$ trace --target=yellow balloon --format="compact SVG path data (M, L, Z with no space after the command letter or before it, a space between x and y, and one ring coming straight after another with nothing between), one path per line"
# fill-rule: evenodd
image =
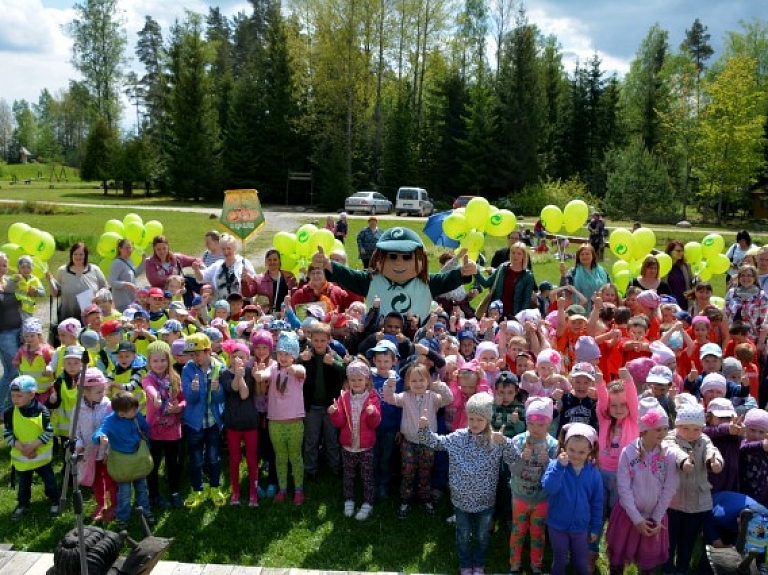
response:
M122 237L125 232L125 226L123 222L119 220L115 219L110 219L105 223L104 228L104 232L113 232L118 234Z
M149 241L153 240L157 236L163 234L164 228L163 224L156 220L150 220L144 224L145 236Z
M482 250L484 243L484 238L483 234L478 231L472 229L467 235L460 243L461 247L466 248L468 252L479 252Z
M47 261L54 255L56 247L55 240L52 234L42 230L41 235L42 237L38 252L39 258L43 261Z
M467 254L469 261L476 262L477 262L479 256L479 252L468 252Z
M612 267L612 275L616 275L618 273L622 271L629 271L629 265L626 261L622 260L617 260Z
M707 266L703 266L705 267L702 267L698 274L701 281L707 281L711 280L712 276L712 270Z
M548 205L541 209L540 217L542 224L547 231L551 233L556 233L561 229L563 222L563 214L559 207L554 205Z
M48 271L48 267L47 262L37 257L33 257L33 275L40 279L43 279Z
M129 222L137 222L142 224L143 226L143 219L137 214L133 213L129 213L123 218L123 222L124 226L127 226Z
M498 210L490 215L486 228L486 232L492 236L501 237L508 236L515 227L517 221L514 213L508 210Z
M132 221L125 225L125 237L131 241L135 246L139 246L143 244L145 237L145 231L143 223L136 221Z
M633 259L629 263L629 270L632 276L639 277L642 266L642 261Z
M99 264L100 269L106 274L108 274L111 264L114 260L114 256L107 256L109 257L104 257Z
M692 241L685 244L684 249L684 255L687 262L692 265L697 263L701 260L703 255L702 250L701 244Z
M656 242L656 238L654 232L648 228L640 227L632 233L633 241L633 247L632 251L634 259L641 260L655 248Z
M131 261L135 267L139 267L144 259L144 253L140 248L134 248L131 254Z
M613 275L613 282L616 287L621 291L626 290L631 278L631 273L627 270L622 270L617 273Z
M117 243L121 238L119 235L113 232L105 232L99 239L97 245L97 253L105 258L114 258L117 253Z
M725 302L724 298L717 296L712 296L710 299L710 303L719 309L724 309L725 303Z
M22 238L26 232L32 228L28 224L21 222L14 222L8 229L8 238L10 243L20 245L22 244Z
M454 213L453 212L444 219L442 224L445 235L452 239L460 241L466 236L470 229L468 221L464 214Z
M0 252L3 252L8 258L8 262L9 268L16 269L17 261L20 256L24 254L24 251L22 247L15 243L6 243L0 247Z
M703 257L709 260L716 257L717 255L722 253L725 247L725 243L724 240L720 234L709 234L704 237L701 243ZM723 272L714 272L717 273L725 273Z
M280 269L283 271L292 271L297 265L297 259L294 254L282 253L280 254L281 260L281 265Z
M713 274L722 274L726 272L730 267L731 263L728 257L721 253L717 253L713 258L707 258L707 268L711 269Z
M328 254L333 251L335 238L333 232L327 229L319 229L310 239L309 243L310 249L310 253L316 253L318 246L322 246L324 253Z
M569 202L565 207L563 214L563 217L566 233L574 233L582 227L589 217L589 208L585 202L577 199Z
M483 197L475 197L469 201L465 209L465 216L470 228L474 228L480 232L484 231L487 224L490 212L490 205L487 199Z
M633 237L631 232L625 228L617 228L609 235L609 245L611 250L616 256L625 261L632 259L633 243Z
M668 275L672 267L672 259L667 253L661 253L655 256L659 265L659 277L664 277Z
M282 254L291 254L295 252L297 240L296 239L296 235L290 232L280 231L275 234L273 238L272 245Z

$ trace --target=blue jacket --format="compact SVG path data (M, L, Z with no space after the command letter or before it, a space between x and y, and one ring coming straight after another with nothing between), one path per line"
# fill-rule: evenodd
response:
M223 386L221 384L216 392L208 390L215 371L217 377L224 369L223 364L216 359L212 359L207 374L193 361L188 361L181 372L182 391L187 403L182 416L182 423L197 431L202 428L204 415L210 404L215 422L221 429L223 425L222 414L225 397ZM198 391L193 391L191 386L195 376L199 376L199 387Z
M376 432L387 431L399 431L401 422L402 412L402 408L393 405L384 401L384 387L388 379L388 375L384 376L378 374L373 367L372 374L373 386L380 399L381 421ZM395 371L396 384L395 393L402 393L405 389L404 384L402 379Z
M726 398L732 400L736 398L744 398L748 396L750 390L749 385L745 385L732 381L726 379ZM686 390L698 399L702 399L701 387L704 378L709 372L703 372L697 376L696 380L692 384L686 377L684 380L684 385Z
M139 411L134 419L129 419L118 416L118 414L113 412L104 419L100 427L92 436L92 443L99 444L100 437L104 435L108 438L110 449L122 453L135 453L138 449L142 437L135 423L137 420L149 447L149 427L143 415Z
M547 525L557 530L575 533L588 532L599 536L602 528L603 506L603 484L601 475L597 467L589 463L585 464L580 473L576 474L571 463L564 467L556 459L551 461L542 479L542 486L549 496Z

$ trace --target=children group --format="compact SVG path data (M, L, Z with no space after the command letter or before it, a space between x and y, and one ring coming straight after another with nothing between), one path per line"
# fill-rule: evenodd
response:
M716 547L732 543L740 509L768 512L768 412L758 406L759 384L755 345L738 319L726 329L715 329L706 309L691 319L670 299L651 290L627 293L626 301L609 285L594 295L588 315L571 289L559 290L538 309L526 309L512 318L501 317L502 302L491 302L484 317L465 319L458 307L450 315L437 306L421 325L406 315L357 302L343 311L308 305L306 319L299 320L287 296L280 317L264 315L240 296L214 302L192 322L183 303L149 292L121 315L103 293L80 321L71 318L57 325L61 345L54 349L44 342L42 324L32 316L23 320L23 342L16 359L20 374L11 384L4 434L18 478L18 505L11 518L20 521L30 509L33 474L41 475L52 516L58 515L59 489L52 465L55 443L70 435L82 375L83 392L75 431L79 482L92 488L96 506L91 519L127 528L135 499L150 524L155 522L153 511L204 505L257 505L266 497L276 504L303 505L305 481L316 477L323 465L342 478L342 496L331 493L346 517L366 521L379 499L398 495L397 516L404 520L413 512L434 514L437 496L450 492L461 575L484 574L490 535L496 522L509 528L509 573L543 573L546 541L551 548L552 574L594 572L601 544L612 574L636 563L640 572L689 573L698 536ZM134 454L146 441L155 464L148 476L118 483L109 474L109 453ZM94 331L98 345L88 351L78 345L82 330ZM163 322L152 327L145 306L164 312ZM228 450L228 490L222 483L222 449ZM181 471L188 471L190 489L182 494ZM355 500L355 481L362 484L362 503ZM240 477L244 457L248 476Z

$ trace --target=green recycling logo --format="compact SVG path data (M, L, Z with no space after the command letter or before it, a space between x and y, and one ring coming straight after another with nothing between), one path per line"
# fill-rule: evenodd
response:
M305 230L302 230L299 234L297 238L297 239L301 244L305 243L309 240L310 236L309 232Z
M628 251L628 247L624 244L619 244L616 249L617 256L618 255L623 255L627 253Z
M714 239L712 238L705 238L702 243L702 245L706 247L713 246L714 244Z
M495 214L491 216L490 222L493 226L497 226L501 224L502 222L502 218L500 214Z

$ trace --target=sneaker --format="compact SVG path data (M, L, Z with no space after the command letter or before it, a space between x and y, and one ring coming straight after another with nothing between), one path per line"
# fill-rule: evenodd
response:
M181 497L179 493L173 493L171 496L171 506L175 509L179 509L183 506L183 502Z
M455 514L450 516L446 519L446 522L450 524L455 524L456 522L456 518Z
M258 497L263 499L263 498L267 496L266 492L262 487L257 484L256 487L256 489Z
M119 532L120 531L127 530L129 524L127 520L122 520L118 519L115 523L115 526Z
M531 574L534 575L543 575L543 572L541 568L538 568L532 567Z
M161 496L159 496L154 498L151 502L151 507L162 511L167 510L171 508L171 506L167 500L166 500Z
M281 504L285 501L287 494L285 490L281 490L275 495L274 500L273 500L275 504Z
M369 516L372 511L372 506L368 503L364 503L358 511L354 519L361 521L365 521Z
M110 507L103 512L102 519L103 523L106 525L110 523L115 519L116 515L116 511L115 507Z
M303 491L296 490L293 500L293 505L295 506L299 506L303 504L305 500L305 495Z
M433 503L429 501L423 503L423 507L426 513L432 516L435 512L435 508Z
M278 486L274 484L270 484L267 488L266 493L266 497L275 497L275 496L278 492Z
M400 519L404 519L408 516L409 507L408 503L401 503L398 508L397 513L397 517Z
M23 517L29 510L29 508L27 507L18 506L14 511L11 517L12 521L20 521Z
M52 504L49 509L49 517L51 518L55 518L59 516L60 514L60 509L58 504Z
M250 497L249 503L249 507L258 507L259 505L259 499L257 494L252 494Z
M103 507L97 507L94 511L91 516L91 520L95 522L100 522L103 518L104 511L105 511Z
M154 526L158 523L154 515L150 512L143 513L146 520L146 521L149 526Z
M345 517L352 517L354 514L354 507L355 505L353 500L346 500L344 504L344 513Z
M471 575L474 573L473 572L472 568L461 568L460 571L460 575Z
M211 487L210 492L210 496L211 500L216 507L220 507L225 505L227 501L225 495L221 491L219 487Z
M512 569L512 568L508 571L508 575L522 575L522 573L520 569Z
M184 502L184 506L188 508L196 508L202 504L205 501L206 497L205 491L194 491L190 493Z
M484 575L484 568L482 567L474 567L473 570L473 575Z
M240 499L239 495L232 495L229 502L230 506L239 506L240 504Z

